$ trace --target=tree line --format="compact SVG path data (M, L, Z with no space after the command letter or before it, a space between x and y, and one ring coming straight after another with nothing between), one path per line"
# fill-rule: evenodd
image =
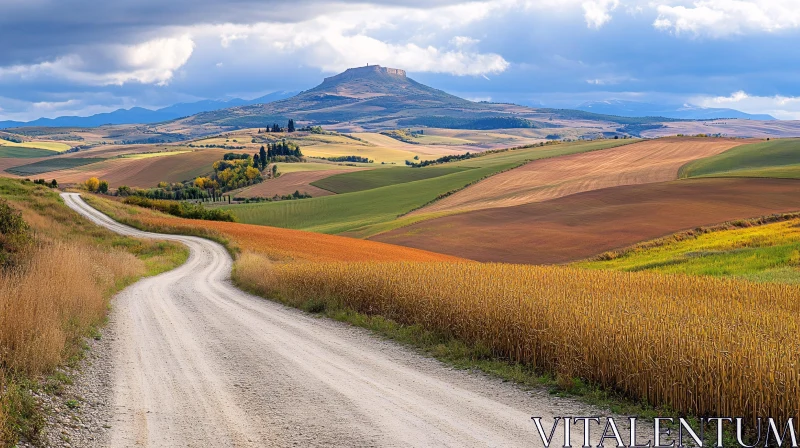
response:
M258 131L259 134L264 133L268 133L272 132L274 133L281 132L285 132L292 133L296 131L295 124L293 119L289 119L286 128L283 128L275 122L272 126L268 126L262 131L260 128Z

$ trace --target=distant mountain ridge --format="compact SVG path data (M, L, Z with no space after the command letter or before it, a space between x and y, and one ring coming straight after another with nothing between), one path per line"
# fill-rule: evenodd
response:
M63 116L55 118L41 118L27 122L15 121L0 121L0 129L26 126L53 127L95 127L105 125L138 124L151 124L194 115L198 113L238 106L272 102L293 96L298 92L281 91L271 93L261 97L250 100L236 98L228 100L205 100L188 103L179 103L155 110L138 107L127 109L120 109L110 112L96 114L84 117L76 116Z
M668 105L613 99L611 100L587 102L579 105L575 109L594 113L627 117L661 117L677 119L702 120L715 119L744 119L770 121L777 119L770 115L762 114L751 114L728 108L708 108L690 105Z

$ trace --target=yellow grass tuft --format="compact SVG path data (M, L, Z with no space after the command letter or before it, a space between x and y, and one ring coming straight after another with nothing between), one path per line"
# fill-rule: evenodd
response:
M237 261L233 279L256 292L300 306L311 300L322 301L331 308L342 307L411 324L491 348L495 356L564 377L579 377L656 405L665 405L680 412L701 415L800 417L796 397L800 396L800 317L800 287L694 276L583 270L561 267L465 263L278 263L265 270L258 254Z

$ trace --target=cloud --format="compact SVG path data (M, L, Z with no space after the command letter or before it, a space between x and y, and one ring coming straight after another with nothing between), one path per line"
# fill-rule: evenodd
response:
M776 95L774 96L757 96L751 95L743 91L737 91L728 96L698 96L691 98L689 103L704 107L717 107L732 108L749 113L762 114L768 114L780 119L800 120L800 96L796 97Z
M480 40L458 33L468 25L484 16L490 8L481 7L483 3L461 5L421 10L393 7L362 7L330 14L296 23L276 23L270 22L247 25L228 24L212 26L203 25L187 28L187 32L195 36L241 36L249 36L248 47L242 47L239 51L253 55L265 51L281 54L298 62L303 66L312 67L328 72L338 72L368 63L400 68L413 72L442 73L461 76L504 72L510 65L501 55L491 52L480 52L475 48ZM436 30L423 34L419 29Z
M24 79L43 77L63 78L78 83L92 85L121 85L132 82L147 84L166 85L173 78L175 71L184 65L189 59L194 49L194 42L186 35L180 37L156 39L130 46L112 45L92 47L83 49L82 54L69 54L50 61L28 65L17 65L9 67L0 67L0 78L9 77L17 77Z
M610 12L617 8L619 4L619 0L593 0L583 2L582 7L584 11L584 17L588 27L591 28L598 29L608 22L612 19Z
M693 2L690 6L682 5L661 4L657 6L658 16L652 25L660 30L673 32L677 35L684 34L717 38L754 32L778 32L783 30L800 28L800 9L796 0L703 0Z

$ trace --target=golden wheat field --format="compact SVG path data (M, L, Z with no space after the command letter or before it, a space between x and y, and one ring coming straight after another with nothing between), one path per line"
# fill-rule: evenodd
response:
M258 292L299 306L310 300L322 300L332 307L344 307L420 326L490 348L496 356L558 375L583 378L653 404L667 406L679 412L700 415L800 417L796 397L800 396L800 287L694 276L583 270L560 267L466 263L299 263L275 264L265 272L263 257L248 253L235 264L234 280Z

